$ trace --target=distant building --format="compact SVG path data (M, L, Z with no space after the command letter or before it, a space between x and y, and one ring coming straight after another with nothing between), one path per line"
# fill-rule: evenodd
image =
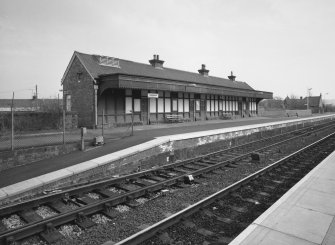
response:
M58 108L62 108L62 100L52 99L38 99L32 98L34 99L14 99L13 103L14 111L19 112L39 112L44 111L57 110ZM12 99L0 99L0 112L10 112L11 110L12 103Z
M314 113L322 113L323 111L323 105L322 96L320 93L320 96L311 96L303 98L301 96L300 99L291 99L288 97L285 98L284 103L286 109L291 110L306 110L307 108L311 110L313 114ZM308 102L308 107L307 105Z
M222 117L226 113L242 117L257 114L257 104L264 98L272 98L272 92L257 91L244 82L236 81L232 72L228 79L209 76L209 70L203 64L197 73L163 67L164 61L156 55L146 64L104 56L74 52L62 79L64 104L67 111L74 111L78 113L79 126L95 127L101 123L102 113L104 113L104 124L117 125L129 124L133 118L136 123L147 124L164 122L169 115L181 117L189 121L202 120L208 120Z

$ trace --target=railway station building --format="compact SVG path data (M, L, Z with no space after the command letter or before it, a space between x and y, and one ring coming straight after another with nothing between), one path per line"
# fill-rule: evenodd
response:
M245 82L236 81L232 72L228 79L210 76L208 70L204 64L196 73L163 67L164 61L160 59L159 55L154 55L147 64L130 61L106 56L86 54L75 51L69 63L62 79L64 107L67 111L73 111L78 113L78 126L96 127L102 124L112 126L122 126L129 125L133 120L135 124L152 124L169 122L173 119L188 121L223 119L229 117L245 117L256 116L258 111L257 106L262 99L271 99L273 93L255 90Z

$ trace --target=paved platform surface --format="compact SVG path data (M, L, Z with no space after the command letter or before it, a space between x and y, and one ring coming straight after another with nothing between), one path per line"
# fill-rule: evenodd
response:
M296 118L268 118L256 117L250 118L229 120L205 121L201 121L189 123L170 124L148 125L135 127L134 136L120 137L120 133L125 130L123 128L109 129L110 131L114 131L115 137L108 140L105 145L85 152L78 151L50 159L46 159L25 165L0 171L0 188L7 186L36 177L42 175L87 161L115 152L150 141L156 137L179 134L195 132L241 126L250 125L280 121L284 121L290 119L298 119ZM113 136L111 132L108 132L109 136Z
M300 181L288 192L255 221L235 239L229 244L232 245L293 245L335 245L335 151L321 163Z

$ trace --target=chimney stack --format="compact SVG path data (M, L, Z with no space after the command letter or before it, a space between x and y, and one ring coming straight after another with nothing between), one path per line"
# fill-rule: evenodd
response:
M149 62L152 66L156 68L163 69L163 65L164 61L163 60L159 60L159 55L153 55L153 59L151 60L149 60Z
M235 81L236 76L233 75L233 71L231 71L231 75L227 77L230 79L228 80Z
M198 70L199 73L204 76L208 76L209 70L207 70L205 64L202 64L201 69Z

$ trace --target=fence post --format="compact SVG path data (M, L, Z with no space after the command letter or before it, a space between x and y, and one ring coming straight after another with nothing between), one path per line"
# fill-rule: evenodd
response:
M65 117L65 109L63 109L63 145L65 145L65 120L66 122Z
M131 125L132 131L131 132L131 136L133 136L134 126L134 112L132 109L131 113L132 111L131 118L132 116L131 120L132 119Z
M14 148L14 91L13 94L12 100L11 111L11 149L13 152Z
M11 116L11 150L14 150L14 111L12 107Z
M102 109L102 137L104 137L104 109Z

